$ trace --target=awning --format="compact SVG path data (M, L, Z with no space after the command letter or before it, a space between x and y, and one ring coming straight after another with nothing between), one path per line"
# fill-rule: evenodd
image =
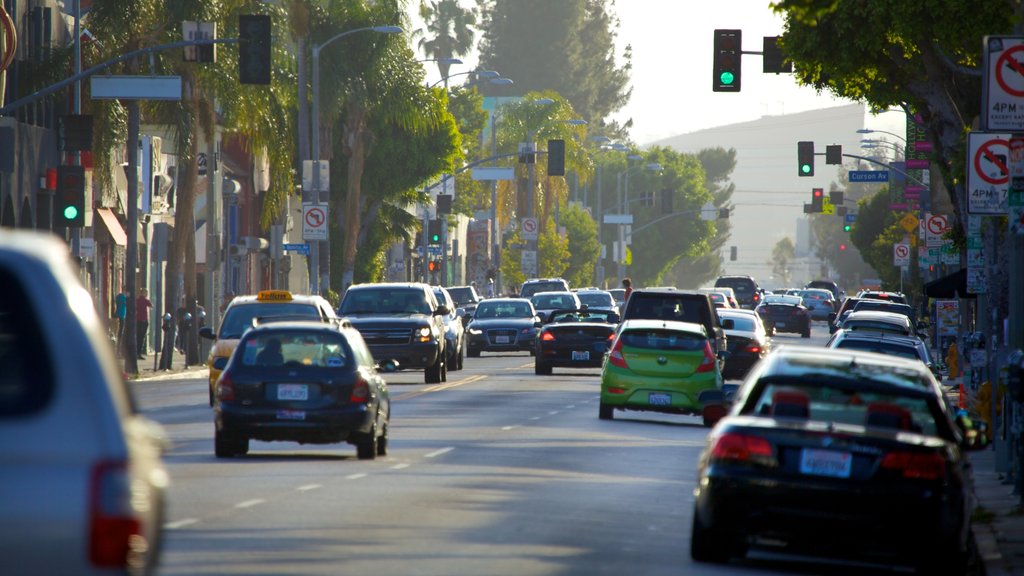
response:
M945 299L958 298L974 299L976 295L968 293L967 288L967 273L966 269L961 269L948 275L929 282L925 284L925 293L927 297Z
M101 208L96 210L105 226L112 240L119 246L127 246L127 237L125 232L115 215L110 208Z

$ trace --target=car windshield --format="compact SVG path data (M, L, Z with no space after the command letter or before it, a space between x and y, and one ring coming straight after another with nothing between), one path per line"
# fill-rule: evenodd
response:
M430 314L431 310L422 290L417 289L389 288L370 288L366 289L351 289L347 292L340 310L341 315L372 314Z
M448 288L449 294L454 302L458 305L475 302L472 288L468 287L458 287L454 288Z
M239 304L230 306L227 310L218 335L218 339L237 339L247 330L253 326L253 319L284 316L293 317L307 317L317 321L321 319L319 309L314 304L293 302L279 303L265 303L256 302L249 304Z
M521 293L521 297L530 297L539 292L552 291L562 291L568 289L564 282L554 281L546 281L542 282L528 283L523 285Z
M581 302L589 307L609 307L615 305L612 296L608 293L592 292L590 293L578 293L577 295Z
M475 313L475 318L531 318L533 313L528 304L524 302L492 302L484 301L479 304Z
M328 332L289 332L272 331L255 335L245 340L240 348L241 352L239 360L243 367L305 366L327 368L342 368L351 364L351 357L341 335Z
M707 341L703 335L685 331L658 329L630 329L621 333L619 339L624 347L637 348L651 350L688 351L703 350Z

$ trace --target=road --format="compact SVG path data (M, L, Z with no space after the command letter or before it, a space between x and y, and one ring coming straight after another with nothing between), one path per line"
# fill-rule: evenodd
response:
M599 370L555 370L553 377L534 376L532 358L525 354L485 355L466 360L466 370L450 373L447 383L425 386L418 371L388 375L393 402L389 455L373 461L358 461L353 446L253 442L249 457L216 460L212 444L213 427L204 378L165 379L131 384L144 413L163 424L173 443L165 457L172 477L160 574L190 574L565 575L683 574L694 575L813 573L836 573L830 568L758 561L738 566L694 565L689 558L689 539L696 461L707 432L697 417L618 411L612 421L598 420ZM816 323L812 340L781 334L776 343L821 345L828 335L824 324Z

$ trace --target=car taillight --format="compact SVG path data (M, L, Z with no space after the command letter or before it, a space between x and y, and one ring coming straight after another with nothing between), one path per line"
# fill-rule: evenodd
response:
M751 344L747 346L746 346L744 350L745 352L756 353L760 353L762 349L761 348L761 347L755 344Z
M614 332L610 334L609 335L607 339L608 340L612 342L614 342L615 338L615 336Z
M715 439L710 451L711 460L739 462L752 462L764 464L771 464L775 461L771 444L764 438L736 433L725 433Z
M361 375L357 375L356 380L351 391L349 399L349 403L368 403L370 396L370 392L368 383Z
M122 461L103 461L95 464L92 470L90 497L90 527L89 542L90 560L95 566L103 568L120 568L143 565L148 544L142 532L142 523L132 505L131 480L127 463Z
M761 298L759 294L755 293L753 296L753 301L756 305L760 300Z
M706 341L704 349L704 357L696 372L700 373L713 371L716 366L716 358L709 342Z
M225 371L220 377L217 382L217 396L220 401L235 401L235 391L233 382L229 374Z
M946 463L944 458L937 453L890 452L883 457L880 465L882 469L899 471L904 478L928 480L935 480L945 477Z
M623 346L621 337L616 339L609 355L609 362L614 366L621 368L628 369L628 365L625 360L622 351Z
M540 339L543 341L553 341L555 340L555 336L550 332L543 332Z

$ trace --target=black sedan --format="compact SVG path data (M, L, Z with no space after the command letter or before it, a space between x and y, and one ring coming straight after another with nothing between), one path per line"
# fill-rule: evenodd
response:
M471 357L479 357L482 352L503 352L528 351L533 355L537 324L540 320L530 300L526 298L494 298L485 300L479 303L472 319L466 328L468 334L467 345L467 355Z
M536 339L535 362L535 373L539 375L551 375L553 367L584 368L601 367L604 356L612 344L619 319L618 314L610 310L593 310L583 309L557 310L552 312L541 327Z
M776 296L774 297L767 297L755 309L761 318L769 332L773 335L780 332L798 333L804 338L809 338L811 334L811 327L812 319L809 310L804 306L800 297L794 296Z
M722 562L754 550L895 567L914 567L922 574L964 574L976 551L970 521L974 506L965 451L979 447L951 417L938 383L922 363L870 353L796 347L777 349L760 363L742 384L730 412L711 431L699 461L691 540L691 556L698 561Z
M215 429L215 456L222 457L244 455L248 452L250 439L266 441L287 441L316 444L347 442L356 446L358 459L371 459L387 453L390 410L389 394L385 380L377 371L371 354L359 333L350 327L303 321L263 324L246 331L217 382L214 407Z
M720 319L733 319L733 328L725 330L727 337L727 348L729 355L725 361L722 371L723 378L730 379L743 379L753 366L771 351L771 340L762 321L758 315L752 311L743 309L718 309Z

